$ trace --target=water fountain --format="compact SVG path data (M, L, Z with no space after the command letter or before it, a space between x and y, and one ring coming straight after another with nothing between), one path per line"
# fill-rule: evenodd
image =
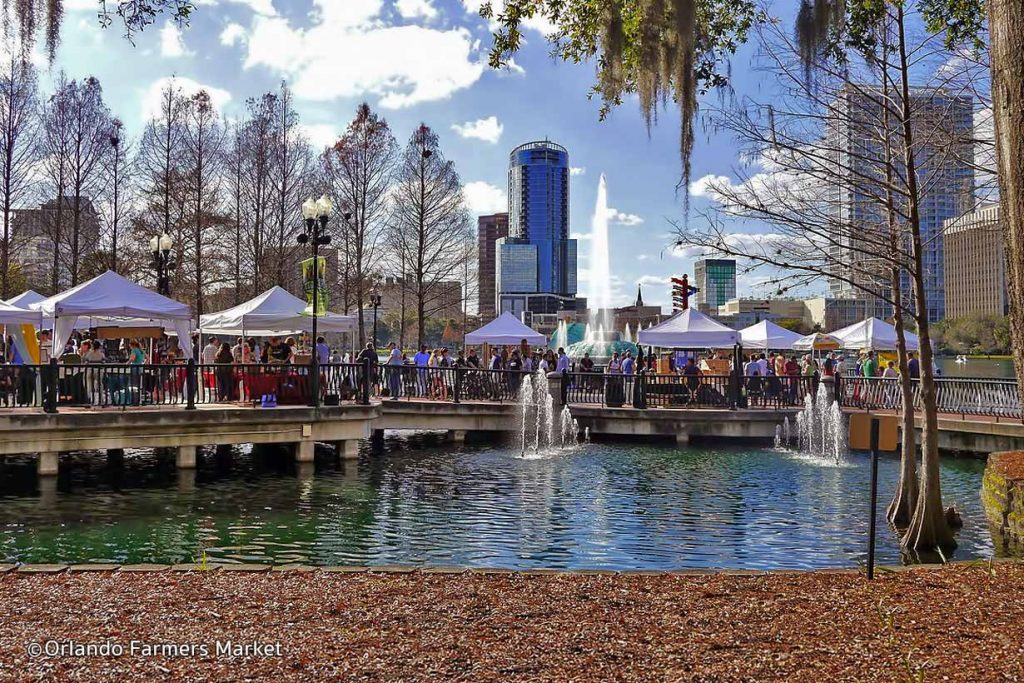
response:
M841 409L837 401L831 399L828 389L823 382L818 388L816 397L808 393L804 399L804 409L796 416L796 446L798 451L832 459L837 463L841 462L845 449L845 425ZM776 428L775 444L776 448L791 448L790 424L787 417L783 424Z
M623 340L627 342L631 342L633 341L632 337L631 328L629 324L630 323L626 323L623 335L624 339Z
M589 269L590 288L588 294L588 302L591 312L591 322L596 323L598 312L611 308L611 294L610 283L611 279L608 234L608 208L607 185L605 176L602 172L599 179L598 192L591 224L591 231Z
M577 445L578 424L572 416L568 406L564 406L560 413L555 413L554 400L550 392L546 375L541 372L524 376L519 391L520 443L520 453L524 458L529 454L537 455L550 450L572 447Z
M559 323L554 336L555 348L566 348L568 345L568 327L565 321L563 320L558 322Z

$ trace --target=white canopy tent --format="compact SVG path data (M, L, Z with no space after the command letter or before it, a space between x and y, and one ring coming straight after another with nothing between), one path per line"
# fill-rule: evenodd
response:
M740 342L740 333L717 322L693 308L689 308L676 314L655 326L639 332L637 343L664 348L695 349L729 348Z
M45 296L35 291L30 289L6 301L6 303L20 308L32 308L33 304L37 304L45 300Z
M226 310L200 316L200 331L204 334L268 336L311 332L312 316L306 313L307 303L277 285L268 290L248 301ZM355 317L328 312L317 316L318 332L350 332L356 327Z
M8 303L0 302L0 325L14 325L29 324L37 326L40 324L42 316L40 312L15 306Z
M831 335L841 340L845 349L884 351L893 351L897 349L897 337L895 327L885 321L872 317L831 333ZM905 332L907 350L917 351L919 347L918 338L914 333Z
M500 345L519 345L524 339L530 346L538 346L547 344L547 338L526 325L510 312L506 312L480 328L466 335L465 340L465 345L479 345L485 343Z
M76 327L81 327L80 318L104 319L102 324L140 327L144 324L172 329L182 341L189 339L192 328L192 315L189 306L154 292L111 271L106 272L73 288L49 298L35 305L44 316L54 321L53 343L54 355L58 355ZM186 359L191 357L191 343L180 343L179 347ZM130 320L117 321L118 317Z
M740 331L743 348L770 350L788 350L792 348L794 343L801 339L801 335L778 325L770 321L765 320Z

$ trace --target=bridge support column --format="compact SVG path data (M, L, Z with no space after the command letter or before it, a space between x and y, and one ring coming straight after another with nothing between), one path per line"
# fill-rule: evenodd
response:
M116 449L107 449L107 465L113 467L119 467L123 465L124 453L123 449L118 448Z
M685 447L689 445L690 441L690 434L683 432L675 434L675 441L677 446L681 447Z
M197 460L197 447L193 445L191 446L181 446L177 447L176 456L176 466L180 469L195 469Z
M59 452L53 451L49 452L40 452L37 464L37 474L40 476L57 476L59 471Z
M460 444L465 443L467 435L467 430L447 430L446 439L449 442Z
M384 448L384 429L373 429L371 436L371 446L375 453L383 452Z
M336 452L339 458L343 460L352 460L358 458L360 445L359 441L351 438L350 440L340 441L336 443Z
M177 487L179 492L187 493L195 491L196 473L195 469L177 469Z
M295 444L295 456L296 462L303 463L311 463L315 461L315 442L311 440L304 440Z

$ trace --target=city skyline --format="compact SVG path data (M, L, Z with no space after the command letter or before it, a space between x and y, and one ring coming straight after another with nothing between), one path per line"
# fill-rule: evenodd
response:
M571 65L551 61L540 21L528 21L525 48L508 70L494 71L484 65L491 29L476 13L480 2L436 0L418 2L284 3L267 0L223 0L201 4L191 27L179 28L162 20L137 36L134 48L114 31L99 29L91 1L67 2L68 25L52 71L66 68L70 77L84 77L82 63L100 79L113 112L124 120L129 134L137 139L146 116L154 111L159 90L173 74L186 92L204 86L228 119L241 115L247 98L275 89L283 78L294 89L304 131L317 146L333 142L363 99L386 116L400 141L422 120L437 130L464 183L474 217L507 211L507 151L522 141L550 138L573 150L570 234L579 241L579 296L589 294L587 242L600 173L607 175L611 210L612 299L618 306L631 302L637 284L644 285L649 303L670 306L670 276L692 271L693 252L672 248L672 222L684 219L684 188L679 190L678 113L669 106L648 133L633 97L600 122L599 104L588 100L594 64ZM696 144L692 178L729 172L740 156L732 142L708 133ZM741 294L765 294L768 288L754 288L764 277L741 272L738 285ZM372 73L358 73L351 64L350 43L358 45ZM757 77L739 68L733 83L739 92L757 86ZM397 39L423 54L417 63L391 49ZM316 50L332 33L346 37L344 50ZM754 49L745 45L733 59L736 66L752 64ZM792 15L796 4L787 0L775 4L780 17ZM708 200L694 196L690 216ZM53 75L43 74L40 85L47 90Z

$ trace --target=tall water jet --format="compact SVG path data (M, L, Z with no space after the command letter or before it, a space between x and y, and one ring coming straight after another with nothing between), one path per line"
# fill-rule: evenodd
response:
M518 392L520 428L520 453L525 457L528 453L539 454L547 450L576 444L576 432L578 428L566 405L560 413L556 413L554 406L554 399L550 391L546 375L541 372L524 375Z
M599 312L611 309L610 270L608 232L608 208L607 187L605 175L601 174L599 181L597 197L591 224L589 271L590 288L588 294L588 303L591 313L591 322L595 322Z
M624 341L629 342L633 342L631 330L629 323L627 322L624 329Z
M840 462L845 451L845 423L839 403L831 398L827 387L821 382L816 395L806 394L804 398L804 408L796 417L796 425L797 447L799 451L833 459L836 463ZM789 442L789 423L787 418L782 426L782 430L776 432L776 443L783 442L788 446Z

